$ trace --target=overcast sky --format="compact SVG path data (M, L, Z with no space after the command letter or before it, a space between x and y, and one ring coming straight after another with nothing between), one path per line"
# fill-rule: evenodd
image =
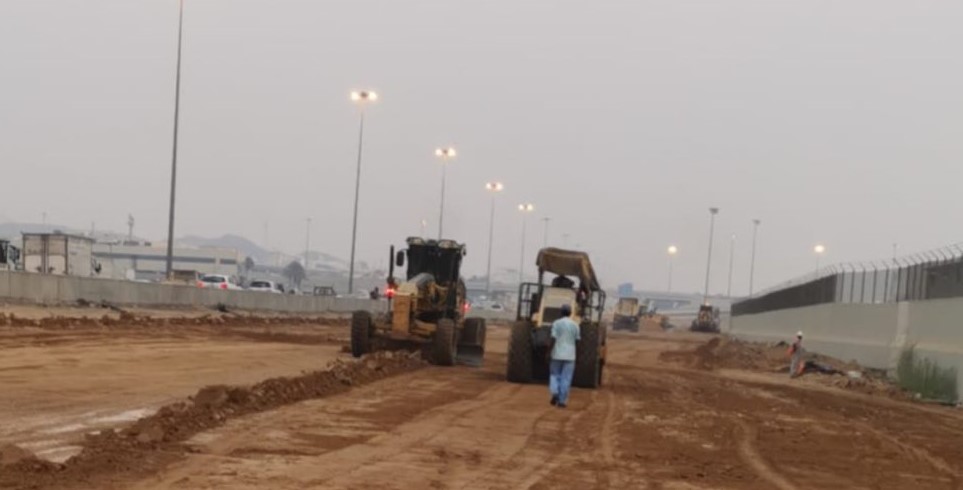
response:
M358 257L375 262L386 255L387 246L419 232L422 218L436 234L441 171L433 149L454 144L460 155L449 167L445 235L469 243L468 273L484 273L489 206L484 182L502 180L507 188L497 199L495 265L516 268L519 258L522 201L537 205L529 226L529 264L542 240L542 218L551 217L550 242L578 244L592 253L604 285L630 281L643 288L665 288L667 245L678 245L675 289L700 290L705 270L709 206L718 206L712 291L725 291L730 236L736 234L735 294L747 291L752 219L761 218L756 284L764 287L814 269L813 244L826 244L825 262L890 257L894 241L907 253L960 240L960 164L963 147L963 1L888 0L435 1L187 0L185 13L177 235L238 233L293 253L303 249L305 218L314 218L314 247L346 258L349 251L358 112L347 97L352 88L374 88L382 97L367 113ZM0 219L39 223L43 210L51 223L123 231L128 212L137 218L137 234L163 242L167 225L177 20L177 0L0 0Z

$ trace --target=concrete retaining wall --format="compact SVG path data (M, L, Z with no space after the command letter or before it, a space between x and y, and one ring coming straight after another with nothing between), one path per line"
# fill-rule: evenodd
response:
M845 360L854 360L867 367L895 371L903 348L915 346L917 356L930 359L945 368L956 367L958 391L963 392L963 298L954 298L883 304L847 304L835 303L780 310L733 317L729 333L737 338L755 341L773 342L781 340L790 342L798 329L804 332L804 342L808 350Z
M0 271L0 297L39 304L70 304L82 299L92 302L106 301L118 305L154 307L215 307L220 304L234 309L296 313L348 312L356 310L383 311L387 304L382 301L360 299L285 295L246 291L227 291L204 289L186 285L140 283L122 280L45 275L29 273Z
M923 301L910 303L907 314L908 327L905 338L905 345L915 345L915 350L918 355L928 358L945 368L956 367L958 393L963 394L963 320L963 298L952 298Z

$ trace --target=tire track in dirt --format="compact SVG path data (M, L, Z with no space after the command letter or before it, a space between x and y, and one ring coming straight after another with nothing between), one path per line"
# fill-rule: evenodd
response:
M859 422L852 422L854 426L859 427L863 430L874 434L882 440L898 448L900 452L912 458L930 465L933 469L945 475L953 488L961 488L961 483L963 483L963 476L953 468L943 459L933 455L928 451L924 449L903 441L896 437L867 424Z
M756 442L757 433L753 427L743 421L740 420L735 422L739 430L739 440L737 445L740 457L744 463L756 473L761 478L780 490L796 490L799 488L773 469L765 460L759 451Z
M505 385L493 386L473 399L433 408L415 423L428 427L444 427L444 429L433 433L429 430L412 430L403 426L401 432L394 431L384 436L378 436L368 442L344 449L354 452L364 445L366 458L359 459L356 465L346 471L341 466L337 477L323 482L332 488L347 488L341 485L355 484L359 472L367 472L377 474L379 464L391 465L393 458L412 454L424 449L459 425L455 423L472 413L487 414L489 408L505 403L518 394L522 387L518 385ZM453 405L469 405L455 411ZM371 457L370 446L375 446L375 456ZM438 454L434 451L423 450L427 454ZM459 476L448 474L445 478L451 478ZM387 446L380 447L382 442L388 442Z
M520 478L520 475L529 474L527 478L523 479L520 483L511 487L517 490L528 490L541 481L559 466L562 453L558 448L563 448L570 444L571 434L575 425L589 409L582 409L556 423L562 427L559 438L561 444L544 449L534 448L532 443L536 435L543 433L536 426L546 418L557 413L558 409L545 409L543 413L533 426L524 447L512 456L520 456L523 452L540 453L547 453L548 457L545 463L535 465L535 472L530 468L517 468L507 476L491 477L495 480L489 483L512 481ZM483 486L465 488L491 488L489 484ZM533 460L538 461L539 457L532 457Z
M506 402L520 390L521 386L504 384L490 387L473 398L454 401L444 405L433 407L409 421L385 433L368 438L362 442L319 454L301 456L273 454L269 451L261 451L267 459L278 456L293 456L284 463L285 470L278 472L304 475L314 488L349 488L364 481L366 474L377 475L383 465L393 466L397 458L419 453L431 454L431 451L420 451L451 428L456 427L459 420L471 413L487 413L489 408ZM212 474L211 462L214 457L230 466L234 463L243 467L261 460L248 448L249 457L234 456L246 447L256 446L265 427L274 425L264 416L243 421L239 425L217 432L217 438L205 447L206 452L193 457L190 461L166 472L163 479L141 488L177 488L177 483L192 476ZM391 380L394 384L389 389L394 396L404 391L408 384ZM275 484L301 488L305 483L300 480L281 481L275 480ZM315 404L287 407L288 410L301 411L315 409ZM360 394L345 394L339 399L330 400L335 403L350 403L350 397ZM447 383L436 383L437 391L443 391ZM432 430L438 427L446 427L443 431ZM212 483L211 488L223 488Z

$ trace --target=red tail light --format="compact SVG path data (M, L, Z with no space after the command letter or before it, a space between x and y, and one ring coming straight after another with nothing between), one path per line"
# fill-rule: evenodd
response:
M204 288L205 285L203 281L197 281L196 284L197 287L200 288Z
M224 290L228 289L228 284L226 283L221 283L220 285L220 289Z

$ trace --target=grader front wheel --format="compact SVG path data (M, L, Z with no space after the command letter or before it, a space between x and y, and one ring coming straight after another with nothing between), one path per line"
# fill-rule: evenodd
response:
M457 355L456 344L456 332L455 323L449 319L442 319L437 323L436 330L432 343L432 359L435 364L445 366L454 366Z

